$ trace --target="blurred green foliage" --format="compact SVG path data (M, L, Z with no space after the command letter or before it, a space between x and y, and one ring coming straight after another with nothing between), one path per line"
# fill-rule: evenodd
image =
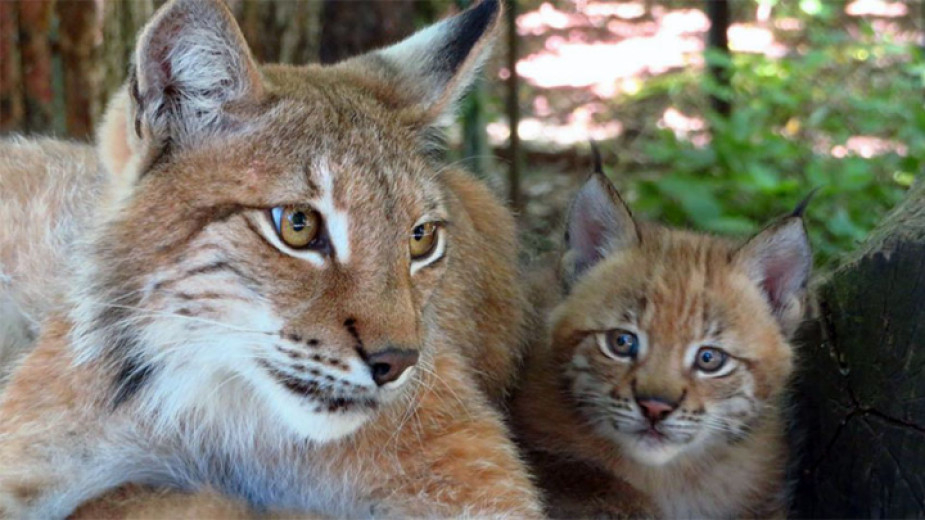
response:
M636 94L620 103L643 103L647 98L667 96L682 107L694 95L705 100L710 93L733 101L733 113L727 120L712 112L704 101L699 112L708 125L709 144L698 146L665 128L641 136L637 142L647 159L646 172L627 172L634 208L650 218L667 223L723 233L744 234L756 231L775 215L787 213L814 188L820 188L806 214L818 265L827 265L838 253L851 249L864 238L925 167L925 105L922 100L925 75L921 47L875 39L871 26L861 23L862 38L850 38L842 28L825 27L807 32L809 39L780 59L753 54L707 54L707 61L728 67L732 76L730 88L720 86L706 73L678 72L650 80ZM843 147L853 136L876 137L879 141L897 144L901 148L860 156L848 150L833 154L833 147Z

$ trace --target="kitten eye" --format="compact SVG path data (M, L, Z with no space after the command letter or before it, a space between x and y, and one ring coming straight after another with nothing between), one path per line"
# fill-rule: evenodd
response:
M695 360L695 367L702 372L709 374L717 372L724 367L729 356L721 349L713 347L702 347L697 352Z
M295 249L303 249L311 246L313 241L318 238L321 228L321 219L320 214L309 206L287 206L285 207L276 207L271 210L271 216L276 230L282 242Z
M427 222L414 227L409 242L410 255L412 260L419 260L424 258L431 254L437 243L438 224L435 222Z
M605 353L611 357L630 359L635 359L639 351L639 340L636 334L622 329L615 329L607 332L605 337L606 347Z

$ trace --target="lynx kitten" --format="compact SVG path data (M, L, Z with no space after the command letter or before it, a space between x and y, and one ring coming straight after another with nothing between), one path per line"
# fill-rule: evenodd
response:
M743 244L636 221L612 185L598 169L578 193L569 215L566 253L558 276L565 294L550 305L547 336L537 341L528 359L524 386L514 399L514 427L533 456L555 516L651 514L660 517L761 517L786 514L784 475L786 460L784 399L795 356L789 339L802 318L812 255L799 211L778 221ZM550 287L550 275L542 286Z

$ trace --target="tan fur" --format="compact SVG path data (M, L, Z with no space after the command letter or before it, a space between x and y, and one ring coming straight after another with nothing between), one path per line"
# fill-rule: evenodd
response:
M422 150L427 121L448 110L455 97L448 92L418 106L409 102L407 86L391 83L376 59L358 59L336 67L270 65L243 74L247 96L224 104L222 117L236 120L235 130L196 137L193 122L165 149L157 120L164 112L147 112L146 98L134 109L127 90L114 100L100 135L100 154L111 176L112 199L86 195L79 203L100 208L95 225L80 227L88 242L68 308L48 318L34 351L22 363L0 401L0 516L66 515L86 499L129 482L178 486L188 491L212 487L237 497L226 502L212 491L189 495L127 489L82 508L79 517L247 515L239 500L263 508L347 516L538 516L539 500L496 407L512 386L521 356L524 299L517 285L517 251L513 218L483 184L462 170L435 165ZM367 356L396 346L417 350L421 355L411 379L387 398L363 393L377 402L370 418L353 432L324 442L294 435L246 383L250 377L267 377L259 367L225 376L200 370L205 358L218 363L249 346L250 339L273 347L235 362L239 365L286 355L333 377L318 384L334 393L336 378ZM349 259L320 269L273 246L258 231L271 207L314 200L323 192L349 219ZM418 218L435 215L445 221L446 257L410 276L407 240ZM216 4L181 1L167 6L152 25L182 23L183 9L206 9L241 40L226 9ZM471 57L448 84L447 91L461 89L478 65ZM74 153L70 171L95 170L92 155ZM138 373L137 361L153 371L135 390L120 394ZM200 378L214 386L188 403L179 387L198 388ZM497 27L498 15L471 53L482 54ZM333 419L359 405L332 400L328 412ZM157 46L156 28L143 34L137 63L144 63L145 41ZM205 338L191 334L204 326L210 332ZM136 117L141 117L141 138L135 134Z
M630 223L627 233L639 237L637 243L608 254L565 294L539 310L548 320L545 334L539 334L529 355L523 385L513 404L514 429L531 454L555 516L648 516L676 518L783 516L786 512L784 479L787 451L784 437L783 398L793 367L793 351L763 294L748 272L738 246L719 238L656 226ZM611 422L619 415L633 415L638 394L664 396L681 401L675 415L695 437L679 444L680 453L665 463L641 462L632 452L639 448L616 432ZM622 364L602 354L593 331L611 330L631 321L647 336L648 352L637 364ZM720 346L742 362L729 376L701 380L685 362L685 351L700 342ZM745 395L755 410L741 429L715 423L713 428L705 426L712 410ZM546 300L560 284L551 267L537 275L539 284L535 288Z
M0 389L15 361L33 342L42 320L59 302L67 280L73 278L73 259L76 239L89 222L92 206L85 203L100 196L103 180L91 146L48 139L32 140L10 138L0 141L0 192L2 196L0 203Z

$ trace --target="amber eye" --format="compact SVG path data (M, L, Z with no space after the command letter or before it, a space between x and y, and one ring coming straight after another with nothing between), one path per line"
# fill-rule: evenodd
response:
M702 372L707 373L714 373L720 370L726 363L728 356L723 350L713 347L701 347L696 354L695 364L696 368Z
M629 331L621 329L614 329L606 332L606 340L607 350L612 357L634 359L638 356L639 348L639 340L637 335Z
M413 228L411 236L409 240L409 249L412 260L419 260L427 257L434 249L437 243L438 225L436 222L427 222L419 225Z
M297 249L308 248L319 235L321 228L321 218L317 211L307 206L287 206L272 208L271 215L275 226L281 240L290 247Z

